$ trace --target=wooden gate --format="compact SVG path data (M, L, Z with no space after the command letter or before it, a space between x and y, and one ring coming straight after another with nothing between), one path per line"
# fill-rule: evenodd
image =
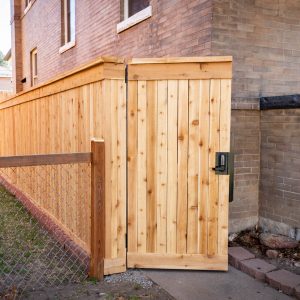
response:
M149 268L227 270L228 266L227 252L229 175L217 175L213 169L216 165L216 152L230 152L231 84L232 73L231 57L205 57L207 58L171 59L133 59L128 66L128 217L128 248L127 261L128 267Z

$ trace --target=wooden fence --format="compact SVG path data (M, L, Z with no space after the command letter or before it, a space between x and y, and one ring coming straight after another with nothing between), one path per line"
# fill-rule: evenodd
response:
M125 248L126 220L126 112L125 67L122 60L111 58L102 58L94 62L62 75L42 85L17 95L0 103L0 156L85 152L91 152L91 138L105 139L105 151L106 155L105 166L106 177L105 182L105 211L106 219L105 274L125 270L126 253ZM69 203L67 193L60 201L58 206L51 203L51 198L46 194L42 201L37 200L31 195L35 204L45 211L83 248L90 254L92 245L91 240L91 215L90 186L85 186L79 182L74 188L78 189L78 194L87 196ZM17 168L9 175L17 180L17 186L21 189L26 185L47 191L47 178L42 178L36 174L36 180L26 183L34 176L26 176L23 171ZM77 178L81 168L72 167L73 178ZM37 172L29 168L28 172ZM62 177L57 180L68 180Z
M49 215L49 208L46 210L33 203L44 197L48 200L54 200L52 204L59 207L65 206L65 210L74 211L76 215L86 213L86 219L91 218L91 222L90 226L79 225L90 230L91 237L90 266L89 272L90 276L98 278L103 278L104 272L105 242L105 145L103 140L93 140L91 143L91 153L76 153L35 155L0 157L0 181L6 188L12 192L25 207L37 220L43 228L49 231L57 241L61 243L64 248L83 262L89 259L85 249L81 249L74 245L72 241L72 235L66 239L64 234L69 232L62 224L57 224L57 220L53 219L53 216ZM79 206L74 207L74 203L67 203L74 191L75 186L75 196L79 201L91 199L91 206L89 211ZM80 181L85 182L86 186L86 190L91 189L91 194L84 196L78 193L77 187ZM67 167L71 164L76 165L76 171L79 170L75 179L71 176L65 176L70 174L74 175L73 170ZM46 169L46 176L37 173L40 169L33 173L33 167ZM21 172L29 178L28 180L19 178L16 179L17 183L16 185L12 177L20 176ZM61 169L56 167L61 167L62 165L66 166L66 173L61 175ZM47 183L47 189L42 191L41 187L43 181ZM12 176L12 171L18 167L18 172ZM68 198L60 197L64 193L68 195ZM91 165L85 169L82 165L87 165ZM30 171L32 176L28 177ZM29 179L31 182L30 186L28 183ZM46 167L51 165L51 169ZM86 175L91 172L91 176ZM51 198L51 193L55 199ZM25 171L29 166L30 169Z
M97 249L99 256L105 251L104 274L126 271L126 256L129 267L181 268L227 270L228 194L229 175L221 176L212 171L216 164L216 152L229 152L230 138L230 113L232 65L230 57L133 60L128 65L128 83L126 89L124 61L112 58L104 58L65 74L49 82L0 103L0 156L60 153L91 152L91 138L105 140L105 188L87 186L79 182L73 185L80 195L87 195L69 202L66 193L59 206L54 206L46 192L44 200L32 199L54 219L87 252ZM93 222L97 219L105 226L105 250L99 240L99 228L91 234L91 211L94 199L103 193L106 197L103 206L94 206ZM35 172L36 181L26 183L47 191L47 180L41 180ZM18 185L27 180L26 175L16 169L11 176L22 177ZM78 178L82 170L75 166L72 170L73 178ZM128 256L126 252L126 232L128 224ZM102 171L92 168L91 178ZM128 190L128 220L126 220L127 186ZM105 218L99 219L99 213L105 209ZM63 175L59 175L59 180L64 180ZM102 268L101 263L94 268Z

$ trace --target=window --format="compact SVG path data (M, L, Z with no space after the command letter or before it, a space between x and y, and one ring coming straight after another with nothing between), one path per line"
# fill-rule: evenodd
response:
M121 20L122 20L117 26L117 32L119 33L123 31L152 16L152 8L150 5L150 0L121 0Z
M31 51L31 84L32 86L37 85L38 81L38 75L37 62L38 64L37 55L37 50L35 47L35 49Z
M149 6L149 0L123 0L123 9L124 11L123 20L125 20L146 8Z
M63 0L63 21L62 19L63 26L63 30L62 35L63 39L62 41L62 45L65 45L71 42L75 41L75 0Z

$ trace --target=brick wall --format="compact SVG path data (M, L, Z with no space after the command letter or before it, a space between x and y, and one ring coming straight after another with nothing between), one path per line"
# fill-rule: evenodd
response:
M22 7L21 0L11 0L11 16L12 14L11 23L11 40L12 48L11 46L12 60L12 73L13 89L14 93L19 92L23 89L21 81L23 73L22 54L22 32L21 23Z
M234 56L233 102L244 103L242 108L245 108L245 101L249 103L254 103L257 98L261 96L269 96L291 94L299 93L300 87L300 82L299 78L300 72L300 0L214 0L213 15L212 48L212 54L229 54Z
M261 112L261 172L260 195L260 215L262 218L260 223L269 230L274 231L292 236L295 236L295 228L300 228L300 109L281 109L279 110L267 110Z
M260 112L257 110L232 110L231 147L235 154L235 163L234 200L230 205L230 231L233 232L241 230L255 225L258 221L258 200L260 164L260 140L259 136Z
M300 4L300 0L214 0L213 13L212 46L211 55L233 55L233 115L232 130L234 134L233 151L237 154L236 161L236 173L235 180L236 184L235 199L230 208L230 218L231 232L256 224L258 215L257 210L259 199L259 184L260 168L259 163L260 149L259 145L260 141L258 101L259 96L283 95L296 93L300 93ZM263 148L262 149L262 162L264 161ZM270 197L269 206L273 202Z
M45 81L60 73L99 56L106 55L145 57L210 55L212 6L211 0L166 0L162 1L156 0L150 1L153 11L153 17L117 35L117 24L120 20L120 1L98 0L91 1L87 0L76 1L76 46L62 54L58 53L61 45L61 13L60 0L36 0L32 7L22 19L23 45L23 76L27 78L27 83L23 86L27 89L30 85L30 51L36 47L38 51L38 72L39 82Z

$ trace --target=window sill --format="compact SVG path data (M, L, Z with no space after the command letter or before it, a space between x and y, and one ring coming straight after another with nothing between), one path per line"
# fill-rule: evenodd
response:
M121 32L126 30L131 27L149 18L152 16L152 6L148 6L148 7L142 10L134 15L123 21L118 24L117 25L117 33L121 33Z
M68 43L61 47L60 46L59 53L61 54L72 48L76 45L76 42L74 41L72 41Z

